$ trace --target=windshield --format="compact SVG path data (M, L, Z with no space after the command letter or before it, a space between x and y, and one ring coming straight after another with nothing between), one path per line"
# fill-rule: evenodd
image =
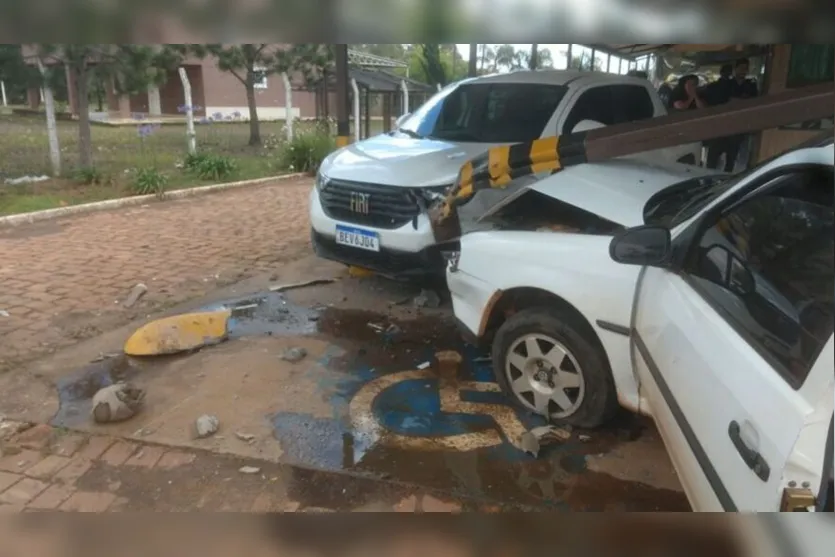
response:
M566 91L565 87L552 85L513 83L465 83L441 91L430 99L402 124L398 131L411 136L452 141L488 143L511 143L524 142L540 138Z
M659 225L672 228L690 218L737 182L738 176L730 177L724 174L689 179L671 186L653 195L646 204L644 210L644 220L646 224Z

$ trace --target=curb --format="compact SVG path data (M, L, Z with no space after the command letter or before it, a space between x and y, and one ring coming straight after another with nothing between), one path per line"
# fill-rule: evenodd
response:
M151 201L160 201L156 194L149 194L76 205L0 217L0 227L10 227L63 217L141 205ZM229 190L266 183L271 181L284 180L307 177L306 173L295 173L270 177L175 190L166 193L162 201L172 200L204 195Z

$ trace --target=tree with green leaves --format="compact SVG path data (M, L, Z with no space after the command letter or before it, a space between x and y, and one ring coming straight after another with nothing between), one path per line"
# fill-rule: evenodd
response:
M112 79L117 94L128 95L146 91L150 85L161 85L170 71L179 66L186 51L185 45L173 45L55 44L34 44L32 56L43 64L45 70L40 78L50 80L61 80L70 75L78 111L78 143L80 168L88 168L93 166L89 100L92 82L96 79Z
M447 71L442 61L440 44L419 44L419 50L418 59L420 63L429 84L443 86L447 84Z
M249 145L261 145L260 124L257 111L256 84L268 76L282 73L297 72L301 74L307 88L313 88L324 78L333 59L333 54L328 45L312 44L298 44L290 46L272 43L226 45L222 44L207 44L202 47L195 45L191 50L196 54L203 56L207 54L213 56L219 69L232 75L244 86L248 105L250 130Z

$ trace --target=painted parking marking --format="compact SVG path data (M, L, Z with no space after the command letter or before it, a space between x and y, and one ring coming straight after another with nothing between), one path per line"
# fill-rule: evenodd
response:
M439 382L440 412L452 415L484 416L492 418L495 427L486 430L447 435L417 436L398 433L386 427L374 409L374 402L388 390L407 382L430 381L434 383L438 378L431 369L392 373L375 379L365 384L353 397L349 406L351 424L355 438L366 446L380 445L394 448L427 451L449 450L468 451L498 446L508 442L518 448L521 435L527 430L511 407L504 405L461 400L461 392L468 391L483 393L500 393L499 385L488 382Z

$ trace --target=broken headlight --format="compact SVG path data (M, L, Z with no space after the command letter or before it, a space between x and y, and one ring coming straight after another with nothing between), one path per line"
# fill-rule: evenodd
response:
M317 192L321 192L325 187L328 181L328 177L320 172L316 174L315 184L315 188Z

